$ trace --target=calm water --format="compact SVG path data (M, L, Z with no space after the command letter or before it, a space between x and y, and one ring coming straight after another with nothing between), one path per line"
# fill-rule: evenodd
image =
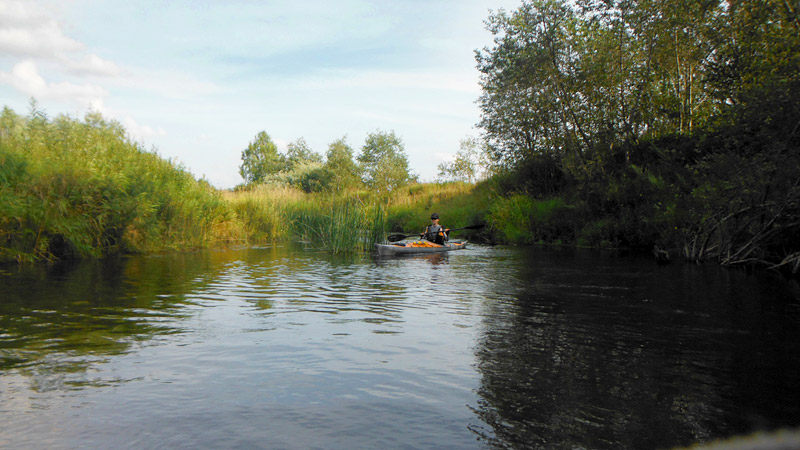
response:
M684 264L657 266L648 258L560 249L477 247L434 258L338 258L301 248L273 248L200 252L0 270L0 448L536 448L633 449L667 448L746 432L800 425L800 303L796 286L772 277Z

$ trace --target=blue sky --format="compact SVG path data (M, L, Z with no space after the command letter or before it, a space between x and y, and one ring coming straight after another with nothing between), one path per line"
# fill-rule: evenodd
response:
M123 124L133 138L223 189L241 183L238 172L242 150L263 129L284 151L288 143L303 137L313 150L325 154L329 143L344 136L358 154L368 132L393 131L403 140L412 171L426 181L435 180L437 164L452 157L466 136L477 136L479 75L475 67L474 50L491 44L491 36L482 23L492 10L517 8L519 0L390 0L266 1L244 0L145 0L0 0L0 103L26 115L31 96L49 116L65 113L80 118L91 108Z

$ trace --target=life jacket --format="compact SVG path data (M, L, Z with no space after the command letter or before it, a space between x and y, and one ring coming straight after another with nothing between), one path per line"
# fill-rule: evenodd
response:
M423 235L423 238L429 241L439 244L443 245L447 239L444 229L441 225L430 225L427 226Z

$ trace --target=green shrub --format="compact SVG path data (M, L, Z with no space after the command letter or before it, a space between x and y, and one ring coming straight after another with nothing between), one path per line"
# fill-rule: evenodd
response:
M230 211L219 193L205 181L197 181L183 168L143 149L126 137L124 130L118 123L105 121L99 114L88 114L82 121L61 115L52 120L36 110L27 118L18 116L6 108L0 116L0 255L0 261L94 257L117 253L207 246L215 239L214 230L222 222L230 219Z
M519 194L510 197L495 199L494 204L490 207L488 219L489 224L499 241L511 244L528 244L536 242L533 229L534 200L527 196Z

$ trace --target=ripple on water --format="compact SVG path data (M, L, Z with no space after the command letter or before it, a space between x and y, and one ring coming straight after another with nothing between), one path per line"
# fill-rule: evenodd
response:
M315 252L273 248L202 252L64 266L54 275L21 272L0 277L0 362L0 444L19 447L84 447L480 448L486 438L495 447L590 448L662 448L747 430L754 422L777 426L800 423L797 386L800 349L796 332L800 308L775 288L745 275L677 265L663 267L595 252L476 247L435 258L338 258Z

